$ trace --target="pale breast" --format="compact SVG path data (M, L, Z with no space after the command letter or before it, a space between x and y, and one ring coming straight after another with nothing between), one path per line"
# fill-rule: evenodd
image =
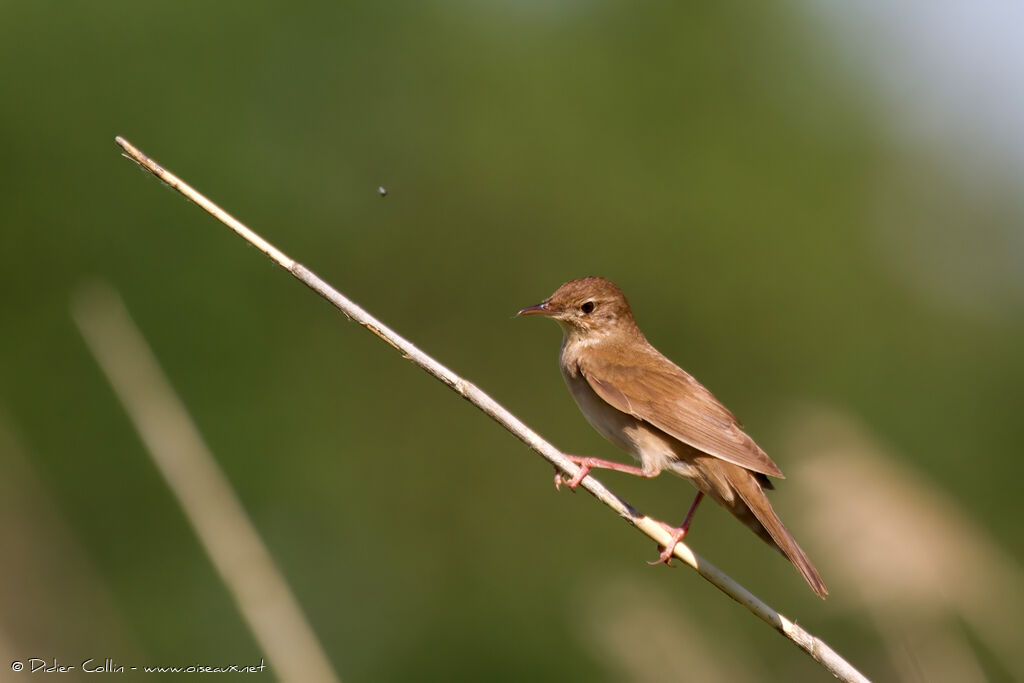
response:
M567 364L564 357L561 365L563 377L574 399L587 420L601 435L639 460L645 473L652 476L665 469L671 469L687 477L688 464L679 460L678 447L683 445L675 439L649 424L611 406L596 394L575 364Z

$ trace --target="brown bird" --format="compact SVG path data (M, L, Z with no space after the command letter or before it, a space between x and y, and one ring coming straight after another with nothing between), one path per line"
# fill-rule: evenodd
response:
M824 598L828 591L818 571L776 514L763 490L773 488L768 476L783 478L781 470L742 429L735 416L702 385L652 346L637 325L625 296L615 283L601 277L587 277L566 282L542 303L522 309L518 315L543 315L556 321L564 331L559 363L566 384L587 420L600 434L641 462L639 467L589 457L569 456L581 469L567 484L574 489L592 468L605 468L650 478L667 469L690 480L699 491L682 525L674 531L673 541L661 554L659 562L669 563L676 543L686 535L694 513L704 494L711 497L792 562L817 594ZM556 486L563 480L556 474Z

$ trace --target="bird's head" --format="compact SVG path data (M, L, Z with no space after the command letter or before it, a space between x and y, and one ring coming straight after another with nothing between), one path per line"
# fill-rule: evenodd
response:
M615 283L600 277L592 276L572 280L562 285L546 301L520 310L517 315L542 315L557 321L567 336L577 336L586 338L601 337L623 330L635 330L635 323L626 297Z

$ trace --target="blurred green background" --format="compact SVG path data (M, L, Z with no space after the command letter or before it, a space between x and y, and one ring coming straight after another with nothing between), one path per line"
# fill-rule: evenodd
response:
M586 495L553 491L550 467L501 428L335 311L199 210L121 157L112 139L121 134L438 359L470 379L565 451L623 458L582 420L557 372L558 329L549 322L511 318L570 278L599 273L623 286L650 341L713 389L789 476L773 495L777 508L823 572L833 596L821 603L790 566L719 509L702 509L690 545L878 680L940 680L927 672L938 661L952 680L1020 680L1021 654L991 633L1021 633L1020 439L1024 345L1020 169L980 123L943 127L942 107L912 107L928 93L926 76L899 81L913 43L896 25L854 20L821 3L679 5L495 0L486 3L6 2L0 8L1 89L0 242L5 259L0 290L0 531L0 680L25 680L7 662L35 657L77 665L85 656L143 665L249 663L264 657L71 320L69 301L82 284L99 278L117 288L246 507L343 680L827 680L810 659L687 569L647 568L657 549ZM691 499L691 485L668 476L649 482L603 473L600 479L647 514L677 522ZM861 480L814 467L835 450L840 464L872 463ZM902 563L904 550L920 542L920 563ZM936 592L893 601L926 581ZM1019 97L1020 81L1005 80L1007 102ZM979 111L1001 106L970 94ZM897 528L888 546L871 540Z

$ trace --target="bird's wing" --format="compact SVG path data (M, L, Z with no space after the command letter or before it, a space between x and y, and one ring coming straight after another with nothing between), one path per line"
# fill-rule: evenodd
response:
M579 362L579 368L592 389L605 401L615 408L651 424L679 440L705 453L756 472L780 478L785 477L778 467L739 426L731 412L694 378L659 354L659 362L642 366L625 365L610 361L599 354L587 354Z

